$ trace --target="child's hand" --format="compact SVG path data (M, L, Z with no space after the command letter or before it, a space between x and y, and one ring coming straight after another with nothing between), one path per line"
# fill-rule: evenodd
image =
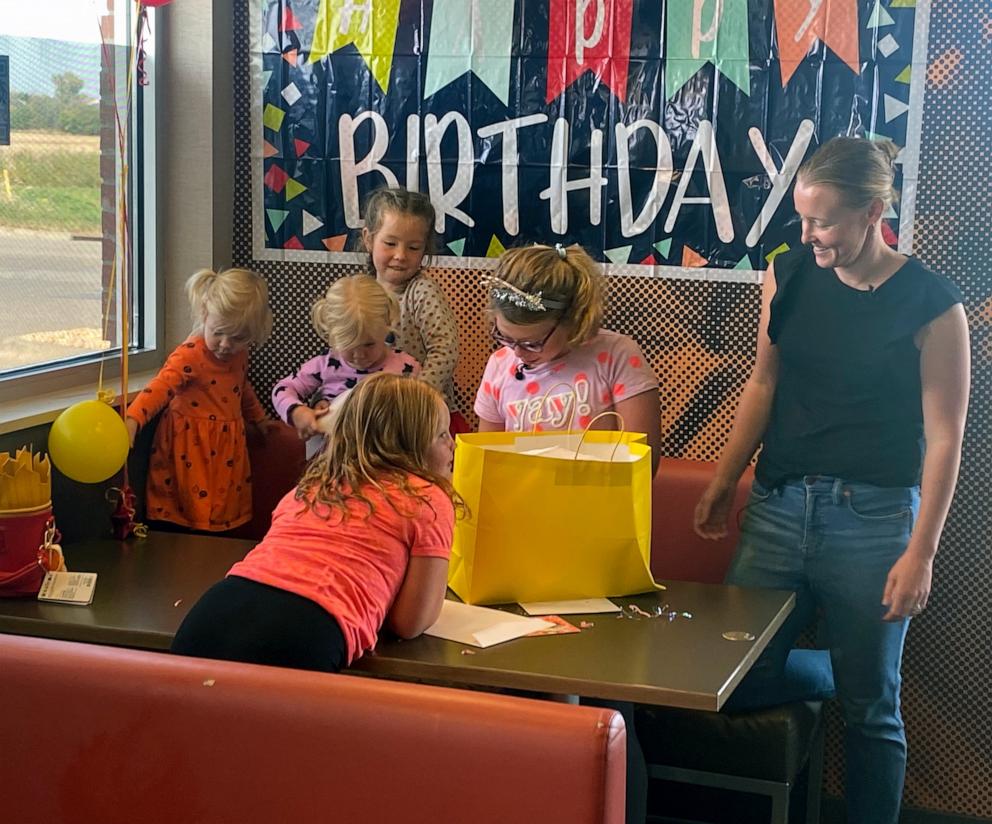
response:
M129 447L133 449L135 440L139 427L138 422L133 418L127 416L125 423L129 439Z
M291 414L292 423L296 429L301 440L306 440L317 433L317 421L320 416L315 411L304 405L300 405L295 408ZM326 410L320 414L326 414Z
M268 432L276 429L279 425L278 421L268 418L264 418L254 424L259 434L263 437L267 436Z

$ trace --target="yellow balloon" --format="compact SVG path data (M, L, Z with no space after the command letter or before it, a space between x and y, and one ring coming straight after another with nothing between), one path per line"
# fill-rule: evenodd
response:
M96 483L106 480L118 472L124 464L129 450L129 438L126 427L119 414L109 404L96 400L79 402L63 411L52 424L48 440L48 451L53 462L60 471L69 478L84 483Z

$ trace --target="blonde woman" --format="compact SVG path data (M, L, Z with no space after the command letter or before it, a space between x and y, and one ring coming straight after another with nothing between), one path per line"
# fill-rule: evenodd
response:
M272 327L266 284L259 274L240 268L218 272L205 268L192 276L185 284L194 324L193 332L169 357L157 375L127 408L126 422L132 446L137 432L164 409L152 446L146 490L148 519L211 532L225 531L251 520L251 476L245 431L246 422L266 427L266 415L247 379L249 346L265 343Z
M374 280L360 275L336 280L327 290L326 295L313 304L311 315L314 328L329 345L329 351L304 362L294 374L279 381L273 389L272 401L277 414L297 430L301 439L308 440L320 434L318 423L332 401L370 375L379 372L415 376L421 371L416 359L388 345L387 340L398 319L398 309L395 300ZM308 444L308 453L316 452L314 443Z
M738 708L804 697L787 678L786 660L797 635L820 614L845 722L848 821L893 824L898 820L906 762L906 737L900 711L900 664L908 623L925 609L930 595L932 565L957 478L970 381L968 329L960 292L952 282L886 245L881 220L894 197L892 165L898 150L892 142L840 137L827 142L799 169L794 195L804 246L777 257L765 276L755 367L741 397L734 427L714 477L694 512L696 532L710 539L724 534L737 480L761 443L754 482L728 584L795 590L796 608L731 699Z
M454 446L448 428L451 420L442 395L423 381L382 373L365 379L344 399L330 426L329 445L308 467L297 488L286 495L274 511L271 527L258 546L195 604L176 634L171 650L179 654L334 672L353 661L375 645L382 624L401 637L414 638L436 621L444 598L455 511L463 506L450 482Z

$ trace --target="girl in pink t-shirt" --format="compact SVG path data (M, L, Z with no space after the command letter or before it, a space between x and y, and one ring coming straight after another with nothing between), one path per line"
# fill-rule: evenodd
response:
M331 421L327 448L309 464L296 489L288 493L276 508L269 531L257 546L194 605L176 634L171 650L180 654L335 672L374 646L382 624L403 638L413 638L437 620L444 597L455 510L464 506L450 483L453 454L448 411L441 394L423 381L380 372L364 379L350 392Z
M490 356L475 402L480 431L543 431L586 428L599 412L615 411L623 417L627 431L646 433L656 469L660 458L661 443L658 381L633 338L600 328L605 303L605 281L599 267L581 247L556 245L513 248L502 255L495 275L486 279L492 320L491 335L500 347ZM611 415L593 423L593 428L616 428L617 420Z

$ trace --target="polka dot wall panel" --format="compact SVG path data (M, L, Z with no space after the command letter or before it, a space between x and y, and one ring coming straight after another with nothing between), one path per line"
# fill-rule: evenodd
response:
M916 254L929 265L955 279L964 293L973 336L974 382L960 483L935 566L932 605L909 629L904 667L904 712L910 744L905 800L908 805L953 814L992 818L992 705L987 698L992 670L992 513L989 474L992 469L992 212L992 127L988 102L992 71L992 8L987 0L932 1L915 240ZM647 278L613 278L606 326L633 335L657 372L662 385L662 424L667 454L705 461L716 461L730 430L739 394L753 364L760 289L755 285ZM251 377L262 398L276 381L319 350L321 343L309 324L309 306L333 279L356 271L346 266L252 260L250 112L248 13L259 6L239 0L235 15L236 184L233 262L261 271L269 282L276 322L272 341L253 356ZM456 375L458 399L469 419L476 388L490 348L478 271L460 269L434 272L457 314L462 351ZM842 724L835 706L830 709L825 791L836 796L843 794ZM880 0L883 6L903 4L910 0Z

